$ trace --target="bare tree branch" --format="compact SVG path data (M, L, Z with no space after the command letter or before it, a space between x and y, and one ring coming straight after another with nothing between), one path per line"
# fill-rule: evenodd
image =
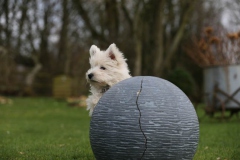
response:
M132 27L133 25L133 20L132 20L128 11L125 5L126 1L127 0L121 0L121 8L128 23L130 27L130 28L134 28Z
M185 10L184 14L183 12L182 20L176 34L175 35L172 42L171 47L167 50L167 54L165 59L164 62L164 67L168 67L172 58L176 52L176 51L178 48L180 42L184 34L185 28L189 21L190 21L190 17L192 16L193 8L194 10L196 0L192 0L192 1L186 3L183 9L183 11Z
M85 24L90 31L92 35L92 37L95 37L96 38L104 41L107 42L106 37L105 39L104 35L98 33L96 29L94 28L92 23L91 22L86 10L84 8L82 5L82 2L78 0L73 0L74 4L76 4L77 8L77 10L81 16L85 23Z

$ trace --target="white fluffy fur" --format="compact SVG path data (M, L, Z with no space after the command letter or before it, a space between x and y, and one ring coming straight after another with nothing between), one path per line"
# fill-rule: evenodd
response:
M89 115L91 116L94 109L99 100L103 94L103 90L106 88L111 87L115 84L123 80L131 77L129 73L128 66L126 62L126 60L123 55L116 46L115 44L111 44L107 50L105 51L101 51L97 46L93 45L91 46L90 51L90 57L89 61L91 66L91 68L87 71L86 76L87 81L90 83L90 90L91 94L86 101L87 103L87 110L89 110ZM92 74L93 75L90 79L88 74Z

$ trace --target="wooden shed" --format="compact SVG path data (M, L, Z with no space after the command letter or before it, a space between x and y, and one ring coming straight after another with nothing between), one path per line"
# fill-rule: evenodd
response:
M72 90L73 86L72 88L73 79L68 76L64 75L62 75L55 77L53 80L53 96L56 98L66 98L72 96Z

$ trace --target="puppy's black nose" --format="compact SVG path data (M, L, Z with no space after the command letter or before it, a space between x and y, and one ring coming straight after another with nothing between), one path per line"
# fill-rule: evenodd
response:
M90 79L94 76L91 72L89 75L88 73L88 78Z

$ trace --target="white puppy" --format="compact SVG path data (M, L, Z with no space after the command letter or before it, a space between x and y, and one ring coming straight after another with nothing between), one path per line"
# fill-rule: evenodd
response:
M89 110L89 115L91 116L94 108L103 94L111 87L115 84L123 80L131 77L129 73L128 64L127 66L126 60L123 55L116 46L115 44L111 44L107 50L105 51L101 51L97 46L93 45L91 46L90 51L90 57L89 61L91 66L91 68L87 71L86 76L87 81L90 83L90 89L91 95L87 98L86 103L87 101L87 110Z

